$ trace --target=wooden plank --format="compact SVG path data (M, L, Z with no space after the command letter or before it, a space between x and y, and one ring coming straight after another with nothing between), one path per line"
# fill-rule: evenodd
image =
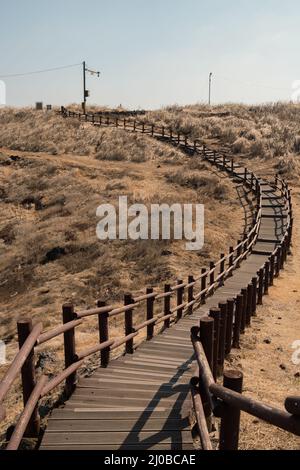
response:
M182 403L172 403L170 408L170 403L156 402L150 403L146 400L138 403L124 404L120 405L120 399L118 404L101 404L90 402L86 402L78 401L72 400L74 401L67 401L65 405L65 409L69 410L78 411L83 410L81 411L89 410L94 412L99 411L109 411L107 410L124 412L131 411L139 412L143 413L145 411L160 411L175 410L183 412L187 409L189 405L183 407Z
M157 390L151 391L135 389L131 390L125 388L123 389L110 389L88 388L77 388L72 397L77 400L79 397L96 398L94 399L104 397L119 398L130 399L137 397L140 399L144 398L149 400L156 399L168 398L174 400L178 396L189 393L188 388L184 391L175 389L161 390L158 387Z
M94 443L108 446L111 444L116 444L123 445L121 444L139 445L144 443L146 445L162 443L166 444L177 443L192 443L193 441L192 436L190 431L164 431L156 432L132 432L115 432L111 433L101 432L87 432L83 433L79 432L66 433L60 432L56 432L46 433L44 437L43 445L69 444L90 445Z
M163 397L142 398L133 397L129 398L123 398L106 396L98 397L89 397L86 395L77 395L67 402L65 406L69 405L75 408L81 408L84 406L88 408L98 408L105 407L116 408L123 408L144 407L150 407L154 408L155 406L173 408L174 406L177 408L181 408L186 398L182 399L179 399L175 402L176 397L165 398Z
M169 390L175 387L180 387L183 391L185 388L189 389L189 384L182 384L180 385L161 382L150 382L138 380L132 381L131 379L123 380L117 379L113 380L109 379L98 379L93 376L90 379L78 382L78 388L100 388L98 389L108 388L110 389L119 385L119 386L129 390L134 390L138 388L140 390L156 390L157 388Z
M133 420L121 420L120 422L116 420L85 420L87 421L72 419L66 420L54 419L50 419L47 428L47 432L109 432L122 431L139 432L140 430L144 431L161 431L162 429L165 431L177 431L190 430L189 418L179 419L150 419L145 420L142 416L141 419Z
M164 343L164 344L174 346L183 348L188 350L189 351L191 350L191 346L189 345L184 344L183 342L181 343L180 343L177 341L172 341L172 338L171 338L164 341L153 340L152 343L155 344L159 344L157 345Z
M189 367L181 366L176 367L170 366L164 366L158 367L157 365L151 364L138 363L138 361L131 360L133 361L124 361L124 363L122 363L118 364L118 368L121 369L131 369L144 371L150 373L150 372L154 373L159 372L169 373L169 377L171 377L174 373L178 372L182 372L190 370Z
M194 355L189 358L181 357L183 356L179 357L173 358L175 357L169 357L166 355L162 355L161 351L157 352L153 351L152 353L148 351L149 353L140 351L135 353L135 357L137 357L143 359L158 361L161 361L161 363L168 363L166 364L178 363L178 359L180 361L191 361L191 362L195 360L195 359Z
M148 371L144 369L139 369L135 367L132 363L129 365L120 363L116 363L115 368L102 369L97 370L92 376L110 376L110 377L114 376L118 377L118 374L121 374L126 377L128 372L128 375L135 375L137 374L141 376L143 374L149 378L150 377L153 379L157 378L169 380L173 374L168 371L168 373L164 372L164 373L157 371L154 377L153 371Z
M50 419L65 420L70 419L83 420L119 420L117 421L132 419L138 420L141 417L147 418L151 416L151 420L160 419L181 419L185 418L186 414L179 409L176 410L170 409L163 411L159 411L155 408L154 411L147 410L137 411L130 411L108 410L98 411L85 409L81 409L72 410L64 408L56 409L52 411Z
M53 451L58 450L80 451L107 450L120 450L120 445L116 444L110 444L108 449L108 445L94 444L86 445L78 444L74 445L70 444L59 444L54 445L46 445L42 444L40 448L41 451ZM130 445L122 446L122 450L158 450L173 450L177 451L184 450L195 450L196 448L193 443L184 443L182 444L178 443L174 444L170 443L171 444L165 444L137 445Z
M124 364L133 364L135 368L135 366L140 366L144 369L148 370L150 369L156 371L154 370L166 371L170 370L171 371L175 371L179 370L181 371L190 370L192 366L192 364L187 361L182 362L182 360L177 362L179 363L177 364L163 364L156 361L156 362L152 360L144 360L137 357L132 359L132 361L124 361Z

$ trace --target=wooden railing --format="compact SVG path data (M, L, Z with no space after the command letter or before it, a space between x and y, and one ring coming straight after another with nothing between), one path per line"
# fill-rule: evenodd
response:
M252 399L242 396L243 374L239 371L224 371L224 360L233 348L239 348L240 334L245 332L246 326L250 326L252 317L256 312L256 306L262 304L263 295L268 293L269 286L273 285L274 277L278 276L280 270L284 265L291 246L293 221L291 194L287 184L276 175L274 187L281 195L285 202L285 208L287 215L286 229L281 241L264 265L260 269L250 285L246 286L236 298L228 300L227 304L221 305L219 309L213 309L209 312L209 316L201 319L200 326L191 329L191 338L199 368L199 377L194 377L191 381L191 390L195 415L203 448L210 451L212 447L209 437L209 425L212 414L221 419L219 450L238 450L239 441L240 415L242 411L300 437L300 397L288 397L285 402L285 411L275 408ZM224 374L223 386L217 384L216 380Z
M214 355L216 348L216 336L215 332L217 327L213 316L201 318L200 327L191 328L191 338L199 368L199 376L192 377L191 384L194 410L203 450L212 450L212 444L210 440L210 424L212 415L221 419L219 445L219 450L238 450L239 443L240 421L241 410L270 424L300 437L300 397L288 397L285 401L285 411L242 395L243 381L243 373L237 370L224 371L223 386L216 383L218 372L215 367ZM217 349L223 345L220 340Z
M163 128L157 129L153 126L147 127L144 123L140 124L135 121L128 123L124 118L123 127L130 127L134 131L148 132L153 136L169 140L196 157L201 157L242 182L255 196L257 203L252 225L245 237L234 247L230 247L227 255L221 255L220 260L211 263L209 268L203 268L200 275L189 275L187 282L180 280L174 285L166 284L163 289L154 291L152 287L147 288L144 295L137 297L126 293L123 306L108 305L102 301L97 301L97 308L78 311L70 304L64 305L62 310L63 324L49 331L43 332L41 324L33 326L31 320L25 320L18 323L18 333L20 350L12 362L0 384L0 416L2 420L5 416L4 401L13 383L21 373L24 409L7 449L17 449L23 436L38 437L39 431L38 401L65 381L65 397L71 396L76 386L76 373L84 364L84 359L100 352L100 365L107 368L112 351L125 345L125 353L130 354L134 353L134 340L143 329L149 341L154 335L154 327L160 325L166 329L186 315L192 314L194 309L205 302L214 292L251 253L258 236L262 212L262 192L259 179L245 168L242 175L236 171L233 160L208 149L197 141L190 142L187 136L183 136L179 133L175 136L170 128L168 132ZM35 352L37 347L61 335L64 339L65 369L50 379L43 377L37 381L35 373ZM242 298L237 299L237 310L235 316L235 323L232 328L233 344L238 345L240 331L249 321L250 305L254 305L254 297L259 301L268 284L266 274L271 279L269 266L264 266L258 278L254 279ZM288 186L277 178L274 187L278 185L290 208L286 235L272 255L273 274L277 275L286 258L291 239L292 225L292 216ZM83 324L85 317L97 316L99 327L99 343L82 351L77 350L75 338L76 330ZM110 339L108 323L110 318L124 315L125 337ZM62 108L62 115L79 118L100 125L111 125L109 116L104 122L101 116L75 113ZM134 324L134 311L144 305L145 311L145 319L142 323ZM194 400L198 403L198 398L194 393ZM232 333L226 332L226 339ZM232 304L227 311L232 312ZM162 313L154 314L159 309Z

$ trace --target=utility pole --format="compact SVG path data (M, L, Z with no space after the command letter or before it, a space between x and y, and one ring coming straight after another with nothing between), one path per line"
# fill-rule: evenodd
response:
M211 104L211 95L212 79L212 75L214 74L210 73L209 76L209 107Z
M100 77L100 73L98 70L97 72L86 67L86 63L87 62L83 61L83 101L82 106L84 114L86 114L86 103L87 99L90 95L89 91L86 88L86 72L91 73L89 74L94 75L96 74L98 78Z

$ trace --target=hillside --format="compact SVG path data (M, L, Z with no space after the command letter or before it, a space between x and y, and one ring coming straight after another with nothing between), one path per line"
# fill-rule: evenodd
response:
M146 287L163 287L164 283L186 278L191 274L199 274L202 267L208 266L210 260L215 260L243 235L249 213L245 212L246 194L227 177L213 173L208 165L200 161L193 161L179 151L153 140L149 137L130 134L112 129L98 130L89 125L65 120L55 113L38 113L28 110L9 110L0 112L0 192L1 196L0 239L1 272L0 277L0 333L8 347L8 360L16 353L16 320L29 316L35 321L42 321L46 329L61 323L61 305L69 300L78 308L94 307L97 298L122 305L124 292L144 293ZM99 204L108 202L117 205L119 195L127 195L130 203L195 203L205 204L205 247L199 252L186 252L183 241L122 241L100 242L96 236L96 210ZM94 318L87 321L78 338L81 346L88 345L97 338ZM55 361L62 358L62 348L59 339L52 342L50 354L48 346L46 356L50 361L46 369L50 372ZM113 322L114 334L123 329L123 324ZM19 393L17 384L13 402ZM18 408L9 419L13 419Z

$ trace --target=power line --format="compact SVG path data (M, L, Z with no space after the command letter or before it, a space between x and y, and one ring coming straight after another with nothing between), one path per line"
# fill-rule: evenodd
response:
M45 73L55 71L71 68L73 68L82 65L81 63L77 63L77 64L68 65L59 67L57 67L46 69L35 71L21 73L15 74L0 75L0 78L7 78L22 77L32 75Z

